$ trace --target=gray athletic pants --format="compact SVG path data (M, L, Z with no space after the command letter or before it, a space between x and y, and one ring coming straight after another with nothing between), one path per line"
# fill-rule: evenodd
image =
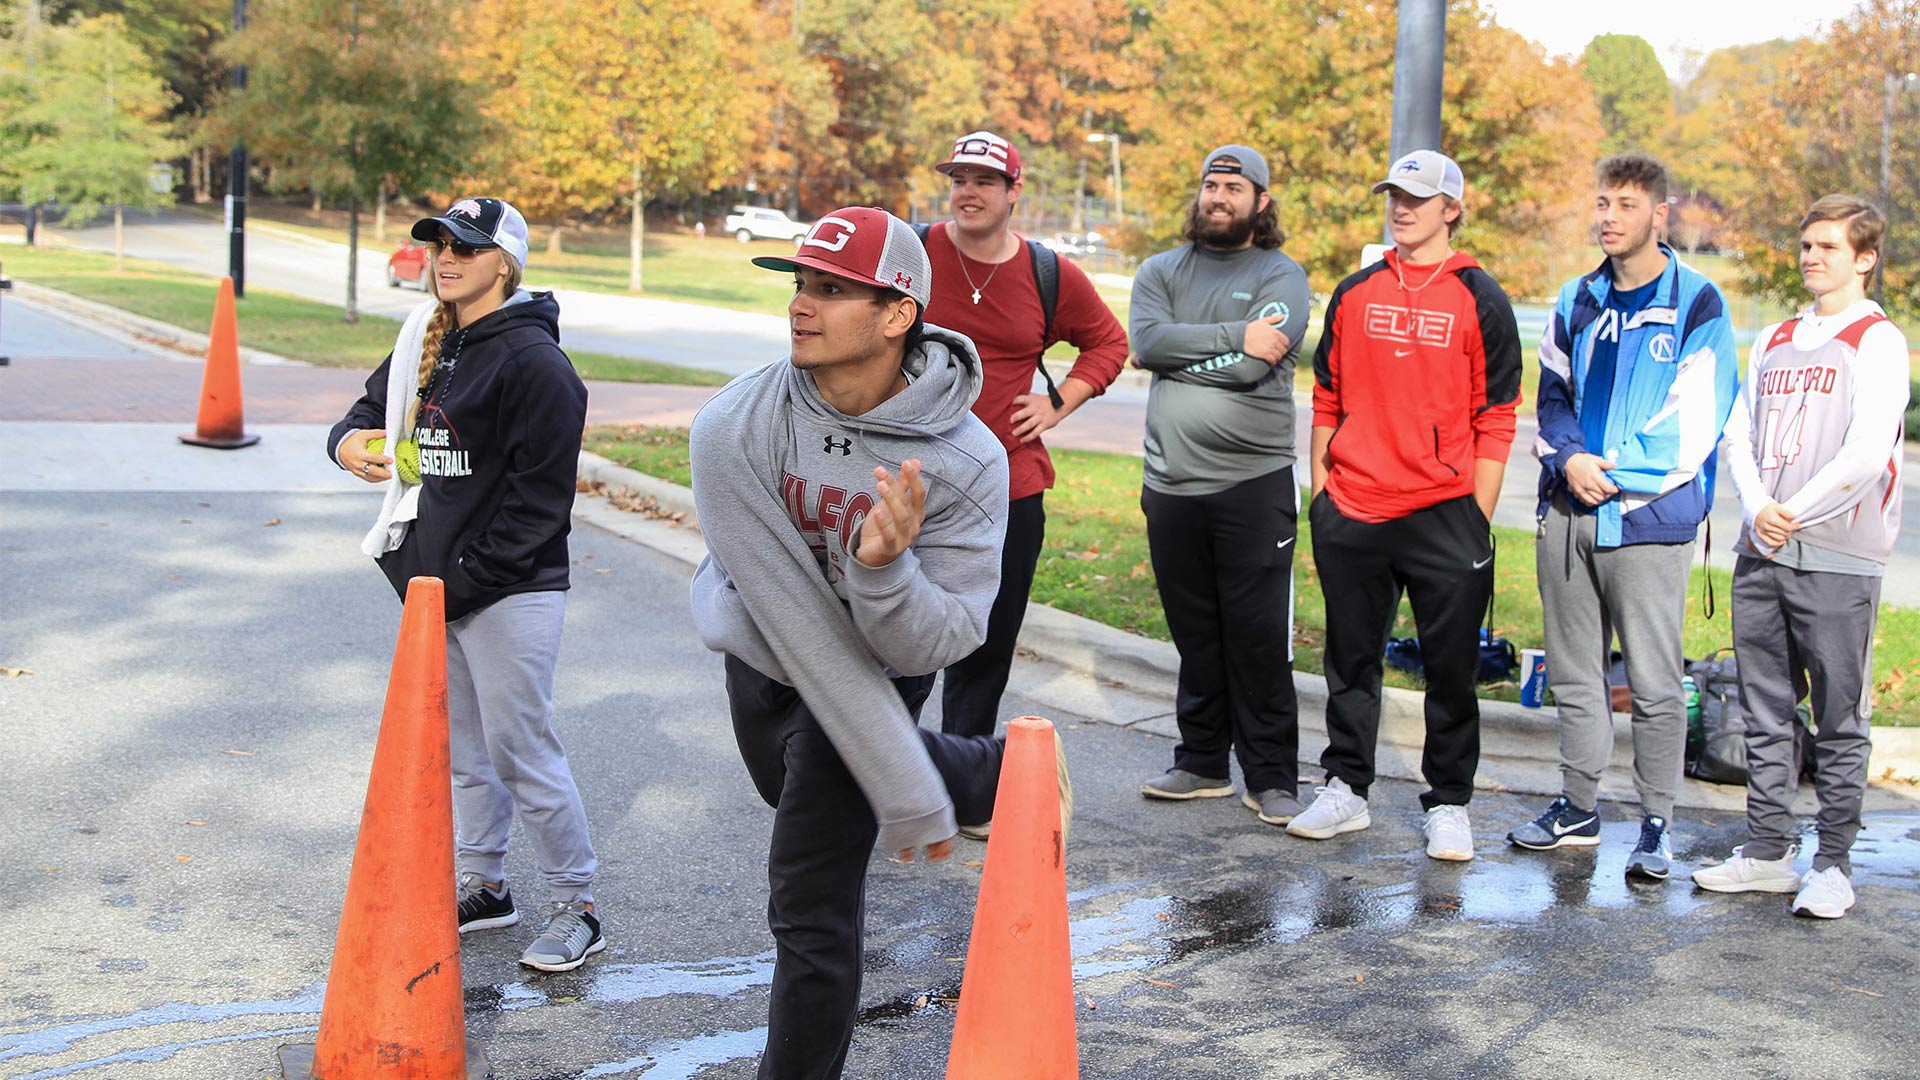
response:
M538 866L555 901L590 900L597 864L588 836L585 813L562 746L551 727L553 679L563 625L566 593L559 590L511 595L446 625L451 765L456 818L456 872L474 872L486 881L503 881L510 826L517 805Z
M1536 545L1536 574L1542 602L1548 680L1559 709L1563 794L1580 809L1594 808L1600 779L1610 760L1614 742L1608 684L1610 641L1618 633L1632 694L1633 776L1643 811L1671 822L1675 794L1683 772L1686 728L1682 631L1693 543L1632 545L1611 549L1595 549L1596 518L1593 514L1572 515L1558 498L1548 509Z
M1814 738L1819 846L1812 865L1816 872L1835 865L1851 876L1850 849L1859 830L1862 801L1868 776L1871 656L1881 582L1879 577L1794 569L1744 555L1737 562L1733 580L1732 620L1735 651L1739 658L1740 702L1746 726L1748 834L1744 855L1770 861L1784 857L1799 831L1790 807L1798 788L1800 764L1795 732L1800 674L1806 672L1817 731Z

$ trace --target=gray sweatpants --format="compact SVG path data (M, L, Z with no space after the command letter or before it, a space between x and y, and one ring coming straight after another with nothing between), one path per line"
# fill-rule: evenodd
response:
M1879 577L1793 569L1743 555L1737 562L1733 580L1732 620L1735 650L1739 663L1740 704L1745 721L1748 776L1748 857L1769 860L1783 858L1799 833L1791 807L1799 782L1795 708L1800 672L1806 673L1817 732L1814 737L1819 846L1812 865L1816 871L1835 866L1851 876L1850 849L1860 828L1861 805L1869 772L1872 646L1881 582Z
M1570 514L1558 499L1548 510L1536 546L1536 574L1542 602L1548 680L1559 709L1563 795L1578 808L1592 808L1614 745L1608 681L1611 636L1618 634L1632 696L1633 777L1644 812L1671 821L1674 800L1683 771L1686 727L1682 633L1692 543L1633 545L1610 549L1595 549L1596 517Z
M456 871L473 872L486 881L503 881L512 815L517 804L539 868L555 901L590 900L597 862L589 840L585 813L562 746L551 727L553 680L563 625L566 594L558 590L511 595L447 625L447 647L451 766L456 827Z

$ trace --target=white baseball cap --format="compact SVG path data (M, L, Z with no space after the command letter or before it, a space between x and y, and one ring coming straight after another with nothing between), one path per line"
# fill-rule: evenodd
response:
M1375 184L1371 190L1377 194L1392 188L1397 188L1417 197L1425 198L1442 193L1457 201L1464 197L1464 179L1462 171L1452 159L1434 150L1416 150L1398 159L1389 170L1387 178Z

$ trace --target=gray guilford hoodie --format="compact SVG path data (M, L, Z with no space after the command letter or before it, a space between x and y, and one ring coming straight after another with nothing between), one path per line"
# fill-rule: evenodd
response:
M982 388L982 362L966 337L928 324L922 342L905 357L908 387L863 416L846 416L825 401L811 375L782 360L734 379L699 411L691 430L692 487L708 554L696 571L691 588L693 621L704 643L799 691L874 809L881 850L901 850L951 838L957 828L951 801L889 676L928 674L970 655L984 641L989 611L998 589L1008 493L1007 454L987 427L968 411ZM856 560L861 525L874 502L874 466L895 472L906 458L919 458L928 490L923 528L909 550L887 566L870 569Z

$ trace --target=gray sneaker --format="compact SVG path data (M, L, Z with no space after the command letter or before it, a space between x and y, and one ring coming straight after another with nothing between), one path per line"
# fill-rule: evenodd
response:
M1202 777L1182 769L1174 768L1144 784L1141 789L1142 795L1148 798L1168 800L1185 800L1231 796L1235 791L1230 779L1224 778L1217 779Z
M586 957L606 948L599 920L586 906L585 901L554 902L549 905L549 918L541 934L529 945L520 958L520 964L545 971L555 972L572 970L581 966Z
M1662 817L1643 813L1640 836L1635 848L1629 855L1625 868L1626 878L1650 881L1666 881L1670 874L1672 856L1671 851L1669 822Z
M979 842L985 842L989 839L991 828L991 820L977 825L959 825L958 834L961 838Z
M1303 805L1294 793L1274 788L1243 794L1241 801L1247 808L1254 811L1262 822L1277 826L1288 825L1303 809Z

